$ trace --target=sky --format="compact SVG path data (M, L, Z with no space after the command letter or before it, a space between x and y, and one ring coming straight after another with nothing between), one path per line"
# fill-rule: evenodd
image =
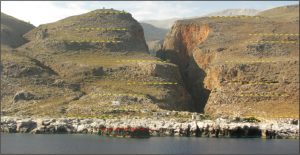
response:
M201 16L210 13L227 9L252 9L263 10L286 5L299 4L299 1L1 1L1 11L7 14L27 22L29 22L36 26L43 24L50 23L74 15L85 13L96 9L107 8L113 8L119 10L124 10L131 13L135 19L139 21L148 20L160 20L174 18L179 18Z

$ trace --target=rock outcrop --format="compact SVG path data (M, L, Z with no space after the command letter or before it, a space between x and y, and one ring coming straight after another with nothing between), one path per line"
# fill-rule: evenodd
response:
M163 59L168 60L178 65L182 76L188 91L192 95L196 110L204 112L213 116L224 116L228 115L233 116L250 115L266 117L278 117L287 115L298 118L299 100L299 75L299 39L299 22L292 20L275 20L266 16L259 16L237 16L225 18L221 16L217 17L206 17L187 20L180 20L175 23L165 39L163 49L159 54ZM286 19L290 19L291 13L287 13ZM292 16L300 16L294 12Z
M24 91L17 92L14 97L13 99L14 103L17 103L18 101L27 100L31 100L35 99L35 95L29 92L27 92L23 90Z
M157 120L151 118L145 119L135 119L131 120L125 119L105 119L107 120L91 118L80 119L76 118L38 118L40 119L31 118L23 119L11 117L1 117L1 132L16 133L20 132L23 133L44 134L51 133L69 133L76 134L74 133L97 134L105 136L143 138L151 136L173 136L196 137L232 137L265 138L272 139L276 138L280 139L285 138L299 139L299 131L298 124L293 123L294 120L288 120L259 122L239 121L227 119L205 120L197 120L199 121L188 120L183 122L179 122L175 120L161 119Z

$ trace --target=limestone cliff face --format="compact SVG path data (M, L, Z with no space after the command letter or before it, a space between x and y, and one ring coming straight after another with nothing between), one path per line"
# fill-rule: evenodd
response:
M204 89L203 85L203 81L204 73L202 69L206 66L213 57L214 56L206 56L206 53L202 53L194 52L198 50L197 45L203 42L207 37L209 33L210 29L207 25L199 25L194 23L184 24L180 22L176 22L167 36L163 46L163 57L171 59L172 62L178 64L184 80L185 81L185 85L187 89L194 98L194 109L203 109L202 105L206 102L209 91ZM200 69L199 66L204 66ZM195 102L201 102L199 103Z
M277 35L280 34L299 34L299 23L295 21L277 21L267 17L255 18L213 18L206 17L202 18L178 21L174 24L167 36L164 43L163 50L160 54L162 58L169 59L174 63L179 65L187 90L192 95L196 111L203 111L213 116L243 116L252 115L264 117L279 117L286 115L297 117L298 111L299 85L299 52L298 36L292 35ZM268 35L259 35L263 33Z
M167 40L165 41L163 47L165 52L166 51L171 50L175 52L176 52L176 54L181 56L175 57L181 60L175 61L184 64L188 63L189 58L194 56L193 55L193 51L197 45L204 41L207 37L209 32L209 28L207 25L187 24L180 24L180 22L176 22L167 36Z

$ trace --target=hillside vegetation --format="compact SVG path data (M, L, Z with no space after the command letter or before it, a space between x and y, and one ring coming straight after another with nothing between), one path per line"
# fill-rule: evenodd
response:
M292 117L298 117L299 109L299 19L299 12L294 10L299 10L299 6L287 6L264 11L256 16L208 17L177 21L170 32L168 33L164 43L163 50L160 54L161 57L178 65L182 76L187 88L188 92L192 95L195 106L198 110L217 117L224 116L253 116L269 118ZM280 21L279 17L285 19Z
M1 12L1 46L9 48L13 47L14 48L19 46L25 43L26 41L22 36L29 31L34 28L34 26L30 24L5 14Z
M69 17L53 23L41 25L24 35L29 42L16 49L3 51L3 73L1 89L6 91L2 94L2 112L6 115L29 116L49 116L53 117L70 116L92 116L105 118L110 117L119 117L152 116L152 112L170 110L192 110L190 97L185 89L177 66L149 55L142 27L129 13L116 10L99 9L82 15ZM119 102L120 106L114 106L112 102Z

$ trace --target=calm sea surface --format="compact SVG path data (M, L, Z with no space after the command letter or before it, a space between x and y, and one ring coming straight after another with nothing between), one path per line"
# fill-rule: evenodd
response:
M225 154L242 154L240 153L255 154L257 153L262 154L299 154L299 141L297 140L275 139L271 140L257 139L259 138L249 139L212 138L180 137L152 137L148 139L129 139L107 137L103 137L95 135L65 134L46 135L46 134L39 135L29 134L1 134L1 152L6 154L11 153L17 154L21 153L32 154L40 154L44 153L51 154L95 154L107 153L138 154L153 154L157 153L164 154L199 154L203 153L208 154L218 154L216 153Z

